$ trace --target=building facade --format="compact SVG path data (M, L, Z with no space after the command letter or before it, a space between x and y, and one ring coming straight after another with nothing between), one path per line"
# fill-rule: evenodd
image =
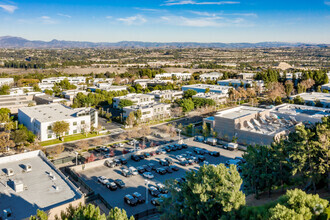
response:
M58 83L65 79L66 79L72 84L81 84L86 83L86 77L79 76L81 77L54 77L43 79L42 78L42 83L46 83L51 84Z
M155 90L147 94L154 95L155 99L155 101L163 101L168 100L173 101L177 99L181 99L183 96L183 91L173 90Z
M142 112L142 116L140 120L143 122L146 122L152 120L158 120L170 117L170 113L171 106L170 104L160 103L152 103L154 104L144 105L137 105L125 107L123 109L123 118L126 119L129 115L131 112L135 112L139 110Z
M212 80L219 80L223 75L222 73L216 72L213 72L209 73L205 73L200 75L199 77L201 81Z
M310 93L301 93L290 97L291 100L295 99L298 96L300 96L304 101L306 105L308 105L315 106L318 102L323 106L321 107L330 108L330 93L324 93L312 92Z
M96 110L92 108L81 108L73 109L64 105L60 104L50 104L48 105L41 105L37 106L20 108L18 111L18 122L24 125L38 137L42 141L51 140L57 138L56 134L52 131L52 126L54 122L60 121L64 121L69 123L69 131L62 135L71 135L79 133L89 132L92 126L96 128L98 125L98 115Z
M190 85L182 86L182 91L186 91L190 89L196 91L198 93L205 93L206 89L209 89L209 92L212 92L222 94L227 94L230 88L233 88L229 86L214 85L202 84L193 84L195 85Z
M135 106L136 105L147 105L155 103L155 99L154 95L146 94L141 94L131 93L124 96L114 97L113 100L113 107L115 108L119 108L120 101L123 100L129 100L133 102Z
M175 77L179 80L190 80L192 74L190 73L163 73L161 74L157 74L155 75L155 79L161 80L166 79L173 79L171 78Z
M192 98L200 98L213 100L218 104L223 104L227 102L228 95L226 94L222 94L211 92L207 92L209 93L197 93L197 94L192 96Z

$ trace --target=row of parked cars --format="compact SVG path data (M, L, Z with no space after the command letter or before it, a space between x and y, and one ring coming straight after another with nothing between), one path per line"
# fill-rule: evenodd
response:
M240 157L235 157L234 159L230 159L225 162L225 166L228 167L231 165L236 165L237 167L238 172L241 172L242 170L242 169L241 165L247 162L246 161L244 158Z
M100 182L103 186L104 185L109 189L113 191L118 189L116 188L123 188L125 187L125 183L120 179L116 179L116 180L109 179L103 176L99 176L97 179L99 183Z
M210 145L214 146L218 145L224 148L225 149L231 150L235 151L238 150L238 144L236 143L231 143L223 144L222 141L216 138L212 137L206 137L206 138L202 136L195 136L194 139L194 141L201 142L203 142Z

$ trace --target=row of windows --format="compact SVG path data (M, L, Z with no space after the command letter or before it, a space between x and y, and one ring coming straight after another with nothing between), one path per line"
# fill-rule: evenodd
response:
M54 135L50 133L49 135L48 133L48 139L52 138L53 136ZM77 130L73 130L73 134L77 134L79 132ZM69 135L69 132L65 132L65 136ZM81 129L81 133L85 132L84 131L84 129Z
M50 124L47 128L47 130L52 130L52 126ZM73 122L73 126L77 126L78 123L77 122ZM85 122L83 119L81 122L81 125L84 125L85 123Z

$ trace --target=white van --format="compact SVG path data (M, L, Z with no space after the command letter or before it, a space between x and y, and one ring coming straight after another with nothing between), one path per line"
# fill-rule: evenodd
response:
M238 144L236 143L228 143L226 146L228 150L233 150L234 151L238 150Z

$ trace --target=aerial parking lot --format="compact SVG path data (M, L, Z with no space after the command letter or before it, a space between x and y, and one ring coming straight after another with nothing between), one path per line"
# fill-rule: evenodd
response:
M121 164L119 160L113 168L103 165L79 172L82 179L94 190L96 194L100 194L112 207L124 208L128 215L133 215L155 207L152 203L152 198L155 198L149 191L146 196L146 184L150 191L160 183L164 183L168 179L172 179L181 178L185 176L186 171L193 170L197 170L203 163L218 165L236 157L242 157L243 151L232 151L226 150L218 146L212 146L200 142L196 142L191 139L187 139L183 142L188 146L181 145L182 149L172 150L168 152L156 152L146 154L144 159L137 161L129 159ZM112 181L116 182L117 179L122 180L126 186L122 187L118 183L116 188ZM166 161L169 157L173 164L167 167ZM164 145L167 146L176 144L176 142ZM134 192L137 199L132 199ZM215 155L216 152L220 152L220 156ZM98 178L99 177L106 177L103 180ZM109 161L113 161L113 158L109 158ZM132 197L124 197L130 194ZM137 203L134 207L131 203ZM138 152L137 155L144 154ZM171 173L166 171L167 168ZM188 161L186 162L179 162L181 161ZM179 170L175 169L176 166ZM135 160L139 160L137 157ZM130 176L125 177L124 175Z

